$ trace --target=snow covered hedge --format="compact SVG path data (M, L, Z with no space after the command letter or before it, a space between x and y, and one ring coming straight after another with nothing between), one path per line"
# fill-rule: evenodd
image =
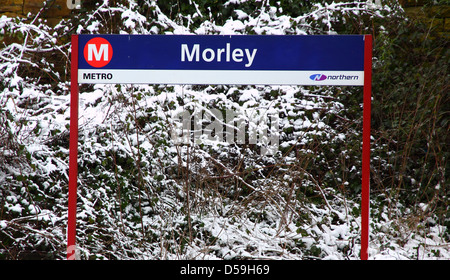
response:
M360 88L340 87L321 88L285 86L258 86L82 85L80 91L79 179L77 225L78 256L84 259L359 259L360 208L359 203L362 112L362 92ZM39 15L29 15L28 19L0 17L0 35L3 43L0 50L0 255L2 259L42 258L65 259L68 179L70 35L90 33L140 34L355 34L372 33L384 39L380 47L387 54L391 34L386 26L394 19L405 21L402 11L395 3L375 4L371 2L289 1L193 1L113 1L106 1L74 11L71 16L52 28ZM438 203L448 202L444 181L439 178L437 186L445 189L434 202L412 205L404 204L397 196L385 195L394 189L378 187L372 198L370 257L375 258L449 258L449 233L440 216L433 211ZM266 140L233 144L215 141L211 126L216 113L234 112L249 130L261 136L271 130L279 144L273 153L264 154ZM183 124L183 113L199 114L211 137L198 141L189 134L186 141L178 142ZM373 147L376 164L391 165L380 155L397 153L383 145ZM386 67L389 58L378 56L374 59L376 69ZM373 172L379 174L390 168L383 166ZM269 114L276 115L276 124L270 121Z

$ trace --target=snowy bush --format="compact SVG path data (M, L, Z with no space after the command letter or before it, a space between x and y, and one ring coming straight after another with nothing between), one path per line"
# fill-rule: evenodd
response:
M362 90L358 88L338 87L321 88L289 86L107 85L80 85L79 153L78 158L79 170L77 224L77 246L80 259L358 259L360 246L360 188L362 112ZM390 33L380 24L389 24L390 18L404 18L398 5L376 5L371 2L289 1L227 1L220 4L215 1L143 1L125 0L112 2L107 0L75 11L53 28L37 15L26 19L0 17L0 35L3 41L0 51L0 238L0 259L42 258L63 259L66 251L69 133L70 34L281 34L285 35L377 33L388 38ZM427 207L436 205L421 204L421 215L401 215L412 210L392 197L378 196L376 192L372 198L370 257L375 258L449 258L447 227ZM202 127L211 128L214 113L232 112L248 128L254 127L255 134L262 135L276 125L261 116L271 112L277 115L276 130L270 132L279 141L276 150L264 154L267 141L235 143L195 138L191 130L180 143L179 137L183 132L183 113L204 115ZM382 145L373 147L375 155L388 154L396 153ZM380 55L374 59L376 67L385 67L387 60ZM251 116L262 117L256 126Z

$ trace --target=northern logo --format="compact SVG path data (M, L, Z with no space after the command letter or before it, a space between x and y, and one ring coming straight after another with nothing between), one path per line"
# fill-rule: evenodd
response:
M314 74L310 76L310 79L314 81L322 81L328 78L327 77L327 76L323 74Z
M113 49L110 43L106 39L99 37L95 37L87 42L84 48L84 57L87 63L93 67L98 68L106 66L110 62L112 58L113 53Z
M344 74L330 75L318 74L314 74L310 76L310 79L314 81L334 80L352 80L356 81L360 78L356 75L348 75Z

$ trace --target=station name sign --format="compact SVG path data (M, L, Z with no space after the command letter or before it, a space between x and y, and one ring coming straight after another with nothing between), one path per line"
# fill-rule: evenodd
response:
M249 35L79 35L78 70L79 83L134 83L157 84L203 84L290 85L339 85L364 86L364 35L326 35L322 36L294 35L290 36L272 35L263 36Z
M372 64L372 35L364 35L245 35L95 35L72 35L71 62L71 85L69 180L67 235L67 259L76 259L76 231L78 158L78 121L79 83L89 84L104 83L119 84L123 83L164 84L199 84L214 85L219 84L268 85L363 86L363 121L361 215L361 259L368 260L370 188L370 140Z

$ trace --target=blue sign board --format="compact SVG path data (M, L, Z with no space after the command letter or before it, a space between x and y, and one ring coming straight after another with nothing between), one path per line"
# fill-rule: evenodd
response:
M78 77L80 83L146 83L175 84L268 84L323 85L364 85L364 35L285 36L271 35L263 36L245 35L79 35Z

